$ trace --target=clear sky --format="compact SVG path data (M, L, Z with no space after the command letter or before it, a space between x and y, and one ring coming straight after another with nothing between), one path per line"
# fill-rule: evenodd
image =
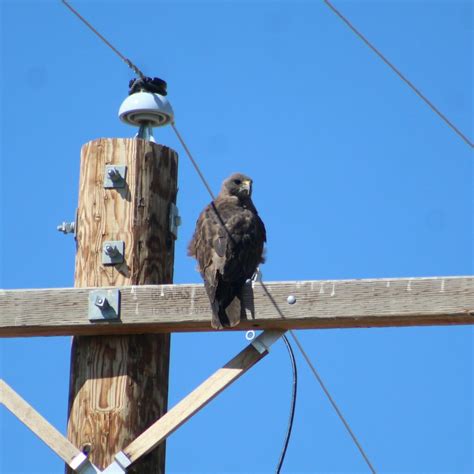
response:
M473 152L320 1L147 1L73 1L74 5L148 75L165 78L180 129L215 191L230 172L241 171L254 178L254 199L268 230L268 261L262 269L266 281L464 275L473 275ZM73 283L75 245L72 237L59 234L55 226L64 220L73 220L77 203L80 147L98 137L131 137L135 130L119 122L117 114L132 72L58 1L1 0L1 143L0 288L71 287ZM379 473L473 473L473 329L462 326L450 327L301 331L301 339ZM473 140L473 1L333 1L461 130ZM286 429L292 373L282 341L269 356L168 439L167 468L169 473L274 473ZM361 473L369 471L299 354L300 383L294 429L284 468L285 473ZM0 375L63 433L66 427L70 337L0 340ZM190 334L172 335L170 407L246 345L244 333ZM155 131L156 140L177 150L180 156L178 204L183 220L175 255L175 283L201 281L185 251L198 214L210 199L170 128ZM0 473L63 473L63 462L6 410L0 407Z

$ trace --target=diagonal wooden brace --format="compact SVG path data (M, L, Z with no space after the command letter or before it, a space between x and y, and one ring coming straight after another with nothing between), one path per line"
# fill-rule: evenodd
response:
M22 398L4 381L0 378L0 404L4 404L6 408L10 411L46 444L73 469L80 474L94 474L102 472L94 466L80 450L75 447L72 443L34 409Z
M286 330L266 330L251 342L247 347L211 376L158 420L122 451L117 454L113 463L102 471L92 464L86 456L14 391L10 386L0 379L0 403L4 405L73 469L80 474L98 474L102 472L109 474L125 473L127 468L133 463L152 450L226 388L252 367L256 363L268 354L270 346L284 334Z
M243 350L220 369L217 371L158 420L123 450L116 455L117 462L112 463L103 473L122 472L118 470L119 466L135 462L152 450L226 388L252 367L256 363L268 354L269 347L284 334L286 330L267 330L262 333ZM127 458L129 462L124 462Z

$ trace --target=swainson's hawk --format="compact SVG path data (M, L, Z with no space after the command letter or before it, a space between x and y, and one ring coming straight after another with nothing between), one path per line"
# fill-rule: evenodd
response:
M244 283L253 276L259 264L263 262L263 253L266 236L265 227L251 199L252 187L252 179L238 172L225 180L217 198L204 209L198 218L194 235L189 245L188 254L198 260L198 268L204 280L205 286L212 307L212 324L213 328L231 327L237 325L240 321L240 312L227 314L226 309L236 296L240 298Z

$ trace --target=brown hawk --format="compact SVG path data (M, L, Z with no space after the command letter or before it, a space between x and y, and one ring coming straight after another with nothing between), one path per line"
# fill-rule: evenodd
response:
M188 248L188 254L196 258L199 271L204 280L205 287L211 304L212 314L212 326L219 329L237 325L240 321L240 313L227 314L226 309L236 296L241 299L242 290L247 280L251 278L255 273L259 264L263 262L264 243L266 242L266 230L251 199L252 189L252 179L242 174L237 173L232 175L223 182L221 190L217 198L202 211L197 221L195 232Z

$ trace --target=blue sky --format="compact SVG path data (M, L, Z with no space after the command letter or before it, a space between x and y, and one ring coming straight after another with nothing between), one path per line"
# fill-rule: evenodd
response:
M228 174L240 170L254 178L254 199L268 230L268 258L262 272L266 281L464 275L473 275L473 152L320 1L128 2L75 0L75 5L106 37L148 75L165 78L178 125L215 192ZM57 1L1 1L1 125L0 288L68 287L73 285L75 243L55 230L57 223L73 219L77 202L80 147L85 143L99 137L131 137L135 130L119 122L117 114L132 72ZM473 473L473 329L462 326L451 327L301 331L301 339L379 473ZM473 4L469 1L334 1L335 5L461 129L473 141ZM292 374L283 343L276 344L274 352L167 440L168 473L274 473L286 427ZM300 385L294 430L283 471L289 473L367 473L366 466L299 355ZM0 340L0 375L63 433L66 425L70 337ZM246 345L243 333L192 334L173 335L170 383L170 407ZM178 204L183 220L175 256L175 283L199 282L194 262L185 255L197 215L210 199L169 127L155 131L156 140L177 150L180 156ZM63 463L3 407L0 411L0 473L63 473Z

